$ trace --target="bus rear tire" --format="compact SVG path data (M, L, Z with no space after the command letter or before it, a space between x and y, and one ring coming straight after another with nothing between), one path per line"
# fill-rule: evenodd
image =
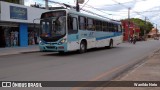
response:
M87 49L86 44L83 40L80 44L80 48L79 53L85 53L86 51L86 47Z
M109 48L113 48L113 39L111 39L109 44Z

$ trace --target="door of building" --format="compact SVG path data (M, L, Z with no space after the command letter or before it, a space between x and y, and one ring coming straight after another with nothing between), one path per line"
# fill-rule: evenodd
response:
M5 43L5 37L3 28L0 26L0 47L5 47L6 46Z

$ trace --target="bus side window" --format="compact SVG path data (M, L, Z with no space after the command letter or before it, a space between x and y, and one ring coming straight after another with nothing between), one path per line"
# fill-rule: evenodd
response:
M106 22L106 28L107 30L105 31L109 32L109 24L110 23Z
M114 28L114 24L112 22L111 24L111 32L115 32Z
M86 30L86 26L87 22L86 24L86 18L82 16L79 16L79 29L82 30Z
M118 32L118 25L116 24L114 24L114 32Z
M72 21L73 25L73 30L77 32L78 31L77 18L73 18L73 23Z
M118 32L123 32L122 26L120 25L118 25Z
M108 23L108 31L111 32L111 25L112 24Z
M106 22L103 22L103 24L102 28L105 33L107 30L107 26Z
M96 20L96 31L102 31L102 22L98 20Z
M90 30L94 31L93 24L93 19L89 18L87 20L87 30Z
M68 21L67 19L68 23L68 33L70 34L74 34L78 32L77 18L73 17L68 17Z

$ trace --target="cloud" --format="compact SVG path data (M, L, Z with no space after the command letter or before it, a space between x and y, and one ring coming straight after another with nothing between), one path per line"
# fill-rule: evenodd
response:
M36 4L34 3L39 4L43 5L44 3L44 1L42 0L24 0L24 2L26 6L30 6L32 4Z
M128 18L128 9L126 8L131 7L130 16L132 18L140 18L144 20L145 16L152 22L157 24L160 23L159 19L158 15L159 17L160 11L159 13L160 9L160 5L159 0L102 0L104 1L100 0L90 0L89 1L86 6L82 9L86 9L98 14L102 14L101 15L115 19L123 19ZM35 2L39 3L44 4L43 0L23 0L25 1L25 5L30 6L30 4L34 4ZM76 0L52 0L50 1L54 1L66 3L73 5L72 4L74 5ZM100 10L96 10L92 8L87 7L87 5L90 5L94 7L94 8L98 8ZM157 12L144 12L142 11L151 11L153 10L157 10ZM135 12L142 12L143 12L143 13L139 13L139 14ZM53 5L53 3L50 3L50 5ZM117 3L121 3L123 5L121 5ZM88 1L88 0L85 0L85 2ZM83 6L83 4L80 5ZM102 13L105 12L107 13ZM102 12L101 11L102 9Z

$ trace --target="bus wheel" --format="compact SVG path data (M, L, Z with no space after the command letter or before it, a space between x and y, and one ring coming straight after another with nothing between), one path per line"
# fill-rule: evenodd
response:
M80 45L80 48L79 53L85 53L86 51L86 44L83 40Z
M109 44L109 48L113 48L113 39L111 39Z
M57 52L60 54L64 54L66 52L62 51Z
M44 50L40 49L40 52L44 52Z

